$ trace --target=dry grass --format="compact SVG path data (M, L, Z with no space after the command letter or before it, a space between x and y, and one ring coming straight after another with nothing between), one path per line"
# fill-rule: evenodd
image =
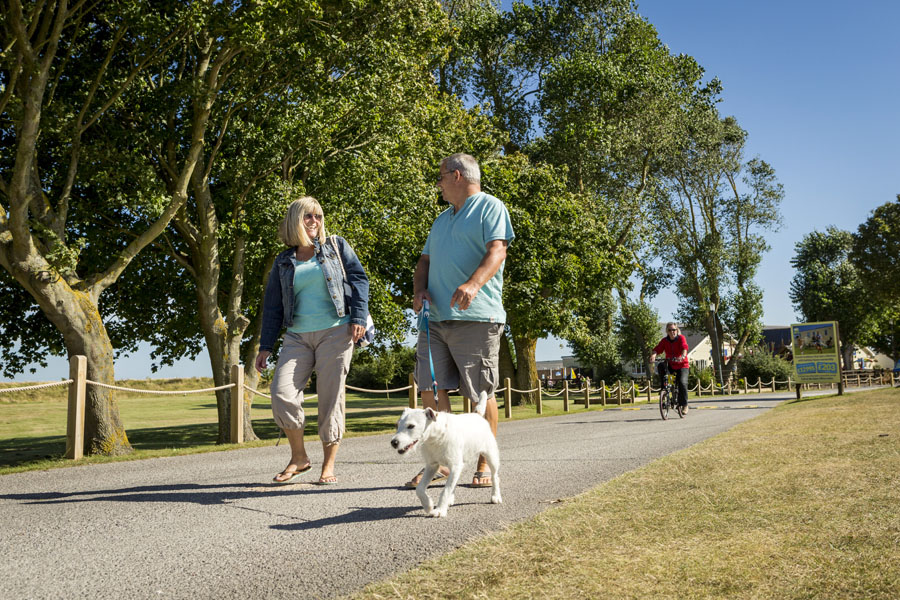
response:
M733 430L620 477L535 518L421 566L394 579L369 586L358 598L766 598L900 598L900 389L879 391L789 403Z

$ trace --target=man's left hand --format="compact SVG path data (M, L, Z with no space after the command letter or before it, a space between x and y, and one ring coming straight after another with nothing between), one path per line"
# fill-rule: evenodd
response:
M351 323L349 326L350 334L353 342L355 343L362 338L365 332L365 328L360 325Z
M476 296L480 288L476 283L470 282L466 282L457 288L451 298L450 303L451 309L456 303L460 310L467 310Z

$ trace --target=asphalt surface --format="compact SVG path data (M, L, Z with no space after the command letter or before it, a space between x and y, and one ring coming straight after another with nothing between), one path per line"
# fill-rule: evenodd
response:
M503 505L490 505L490 490L458 486L455 503L444 520L425 517L414 491L400 487L421 467L419 456L399 456L389 445L389 435L346 439L338 454L338 485L315 486L321 460L321 444L307 444L314 467L299 485L273 486L270 479L287 464L289 453L286 445L13 474L0 477L0 599L52 598L333 598L357 591L366 584L409 569L428 558L548 509L556 499L574 496L619 475L715 435L758 415L793 395L784 393L742 396L692 402L692 409L683 421L673 414L663 422L655 405L587 412L576 408L568 415L499 424ZM429 488L436 500L441 485ZM460 483L472 481L468 471Z

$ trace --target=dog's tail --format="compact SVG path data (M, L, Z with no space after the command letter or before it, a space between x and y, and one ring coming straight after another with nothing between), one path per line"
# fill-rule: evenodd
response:
M487 392L482 390L479 395L479 397L475 404L475 409L478 414L483 417L485 415L487 396Z

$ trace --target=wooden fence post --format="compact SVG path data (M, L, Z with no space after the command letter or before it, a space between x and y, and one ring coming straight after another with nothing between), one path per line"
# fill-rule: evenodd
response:
M618 380L617 385L617 405L621 406L622 402L623 391L622 386L622 382Z
M563 395L563 408L564 412L569 412L569 391L568 380L564 380Z
M512 392L511 389L511 382L510 378L505 378L504 402L505 410L505 414L506 418L511 418L512 414L511 397Z
M540 379L538 380L537 401L536 406L537 414L540 415L542 414L542 384Z
M745 377L744 380L744 393L747 394L748 392L748 388L747 377ZM789 381L789 386L790 384L790 379Z
M83 458L84 436L84 424L86 389L86 357L82 355L74 355L69 358L70 365L69 378L74 381L68 386L67 442L65 458L76 460Z
M601 405L605 407L607 403L607 396L605 380L601 380L600 384L601 392Z
M773 376L771 386L771 392L773 393L776 391L775 378L773 374Z
M244 405L243 401L244 371L240 364L236 364L231 366L231 382L233 386L230 390L230 417L231 443L240 444L244 443L243 420L243 411Z
M634 404L636 400L635 382L632 379L631 386L631 403Z
M584 408L586 409L590 408L590 379L585 376L584 381L585 388L584 389Z
M647 391L647 399L648 403L652 401L652 378L648 377L647 386L648 386Z
M471 403L471 399L465 396L463 396L463 410L462 408L463 413L468 413L472 412Z
M408 378L410 387L409 392L409 408L413 409L417 408L418 393L418 389L414 374L415 373L410 373Z

